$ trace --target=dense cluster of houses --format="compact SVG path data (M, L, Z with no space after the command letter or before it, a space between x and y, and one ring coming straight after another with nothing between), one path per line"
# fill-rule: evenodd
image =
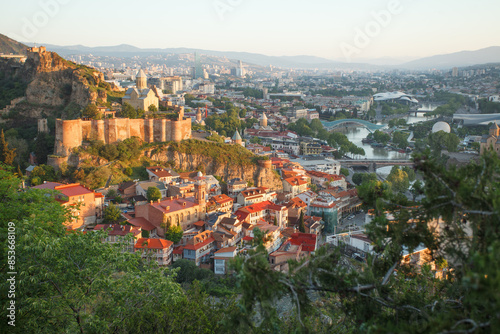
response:
M351 189L343 176L304 169L298 164L284 158L272 159L273 168L282 176L282 189L275 191L265 187L253 187L245 180L236 178L222 184L213 175L204 175L200 172L178 173L171 169L159 166L147 167L149 180L124 182L118 186L118 193L127 204L122 211L122 217L127 221L113 225L101 223L105 206L105 196L77 184L64 185L52 182L48 182L34 188L53 190L57 200L72 209L74 219L67 224L70 229L107 230L108 235L103 242L114 243L127 240L126 250L136 252L141 252L143 256L157 261L159 265L168 265L180 259L188 259L200 266L210 267L218 274L226 273L228 260L253 248L257 229L261 232L271 263L276 270L287 270L287 259L299 259L315 251L323 234L332 232L337 224L340 215L358 209L360 204L355 189ZM181 240L175 243L167 239L169 228L179 226L183 232ZM157 187L162 197L154 201L146 199L150 187ZM310 189L314 186L321 190L315 192Z

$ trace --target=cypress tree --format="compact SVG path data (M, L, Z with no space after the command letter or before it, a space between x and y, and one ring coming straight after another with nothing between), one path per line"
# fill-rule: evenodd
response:
M9 149L8 147L8 143L5 139L3 128L0 133L0 162L2 162L6 164L7 165L12 165L14 159L16 155L15 150L16 149Z

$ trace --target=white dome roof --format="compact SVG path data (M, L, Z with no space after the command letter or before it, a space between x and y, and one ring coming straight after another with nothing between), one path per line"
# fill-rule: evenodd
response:
M432 133L435 133L439 131L443 131L447 133L449 133L451 132L451 128L449 124L445 122L440 121L440 122L435 123L432 129Z

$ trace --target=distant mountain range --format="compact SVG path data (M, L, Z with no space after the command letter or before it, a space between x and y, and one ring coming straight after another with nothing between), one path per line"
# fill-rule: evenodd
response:
M462 67L480 64L495 63L500 63L500 46L495 46L473 51L463 51L449 54L439 55L418 59L401 65L399 66L410 69L428 69L432 68L443 69L448 69L454 67Z
M350 63L313 56L304 55L296 56L269 56L261 54L246 52L218 51L188 48L140 48L126 44L114 46L89 47L81 45L64 46L48 44L43 44L49 51L54 51L63 56L82 54L92 54L98 56L110 56L128 58L136 56L150 56L162 54L183 54L197 52L204 55L210 56L223 57L261 66L270 66L289 68L300 68L309 69L313 68L324 69L336 69L341 70L345 69L362 70L403 69L421 70L432 69L449 69L453 67L462 67L490 63L500 63L500 45L474 51L465 51L428 57L406 62L389 58L366 60L362 63ZM26 46L0 34L0 53L25 53Z

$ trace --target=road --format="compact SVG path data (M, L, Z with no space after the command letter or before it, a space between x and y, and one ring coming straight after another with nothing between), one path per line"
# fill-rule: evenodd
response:
M354 218L350 219L348 219L349 216L343 219L339 219L339 224L337 228L337 233L350 231L349 230L348 225L353 225L357 227L360 229L364 226L366 213L362 212L357 212L359 213L354 214Z

